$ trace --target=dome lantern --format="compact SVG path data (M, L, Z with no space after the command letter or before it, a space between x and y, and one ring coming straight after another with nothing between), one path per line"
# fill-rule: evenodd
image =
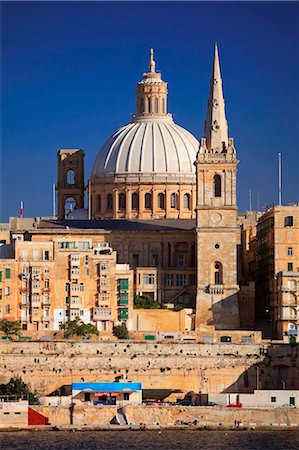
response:
M161 79L161 74L156 71L156 63L154 59L154 51L151 47L150 51L149 72L143 74L143 79L137 83L136 96L137 108L136 106L137 113L133 117L133 121L138 121L147 118L163 117L170 116L167 112L167 83Z

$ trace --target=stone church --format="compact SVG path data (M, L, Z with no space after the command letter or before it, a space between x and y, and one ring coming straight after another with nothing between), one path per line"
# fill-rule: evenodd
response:
M238 162L233 138L229 138L222 87L222 83L217 45L215 45L214 56L203 139L198 140L188 131L175 123L167 108L167 84L156 69L153 49L150 53L149 68L136 88L136 111L130 123L120 128L108 138L100 150L94 162L91 174L86 183L84 176L84 151L79 149L60 149L57 154L58 162L57 196L58 202L58 221L70 227L89 229L95 228L109 230L109 242L118 253L118 263L128 263L133 267L156 267L159 275L158 301L195 308L196 314L195 325L197 329L213 326L224 329L238 328L240 324L238 293L238 247L240 240L236 194L236 175ZM87 192L87 207L85 208L85 192Z

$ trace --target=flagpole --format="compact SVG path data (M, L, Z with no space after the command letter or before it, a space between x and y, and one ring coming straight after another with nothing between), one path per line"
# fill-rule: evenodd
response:
M280 153L278 153L278 159L279 165L278 169L279 185L279 206L281 206L282 202L282 154Z

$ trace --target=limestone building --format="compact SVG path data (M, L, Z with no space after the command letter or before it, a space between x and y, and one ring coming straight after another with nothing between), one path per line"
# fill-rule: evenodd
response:
M299 307L298 300L299 278L299 204L287 206L276 206L270 209L260 217L257 224L256 245L256 310L258 319L266 319L269 327L268 333L272 338L277 336L280 338L298 335L299 325Z
M22 317L22 325L35 329L55 329L63 322L78 315L86 322L95 322L100 330L111 330L113 324L129 319L134 294L149 295L159 302L193 309L196 329L232 329L240 327L240 294L245 307L252 287L240 288L238 249L240 245L240 223L238 219L236 188L237 157L233 140L228 135L217 45L215 49L205 128L205 137L199 141L186 130L175 123L167 109L167 85L157 70L152 50L148 70L137 85L136 96L136 111L130 123L119 129L107 140L96 157L91 174L86 184L84 177L84 151L80 149L60 149L57 154L58 170L57 190L58 204L58 220L37 220L24 230L24 222L16 220L12 227L16 236L20 232L20 241L12 236L14 256L0 260L5 287L17 290L2 309L2 317ZM119 280L123 278L128 280L128 305L120 302L123 292L118 292ZM16 287L9 286L10 279L4 276L9 268L17 281ZM107 281L101 281L101 264L108 264ZM84 195L87 190L87 208L84 208ZM106 247L111 249L111 254L101 253ZM27 275L31 285L26 286ZM50 297L46 289L51 289Z

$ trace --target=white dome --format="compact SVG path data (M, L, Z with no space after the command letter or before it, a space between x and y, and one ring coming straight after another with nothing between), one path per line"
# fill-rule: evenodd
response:
M143 174L195 175L195 169L194 164L199 145L198 140L188 131L174 123L170 114L165 117L153 118L138 118L118 130L108 139L99 152L94 163L92 171L92 177L101 177L110 174L134 175Z

